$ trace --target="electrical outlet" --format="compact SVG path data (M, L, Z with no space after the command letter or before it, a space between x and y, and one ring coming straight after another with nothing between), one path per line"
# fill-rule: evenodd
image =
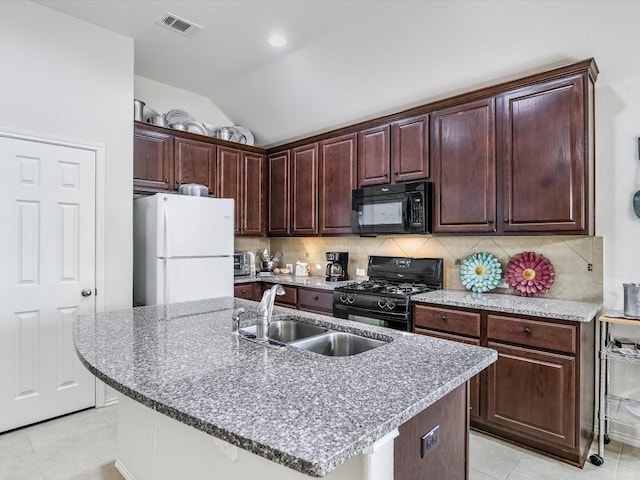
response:
M437 446L439 442L439 425L436 425L433 429L421 437L421 458L422 458Z
M356 276L365 276L366 274L366 273L365 269L357 268L356 271Z
M456 259L455 260L454 265L459 266L461 266L462 262L462 260L458 258Z
M287 269L291 272L293 272L293 265L290 263L288 263L285 265L286 269Z

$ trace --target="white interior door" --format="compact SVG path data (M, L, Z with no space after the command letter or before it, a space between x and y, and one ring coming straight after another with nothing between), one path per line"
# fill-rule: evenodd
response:
M91 151L0 136L0 214L3 224L0 234L0 350L0 432L95 405L95 378L82 366L75 352L72 336L72 323L79 314L95 313L95 153Z

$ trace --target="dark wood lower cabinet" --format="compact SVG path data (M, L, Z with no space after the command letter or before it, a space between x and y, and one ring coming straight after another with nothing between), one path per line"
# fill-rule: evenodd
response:
M395 439L394 448L394 478L398 480L463 480L468 478L468 432L469 418L467 414L467 383L456 389L399 427L399 436ZM423 456L421 451L422 437L436 426L438 427L439 443Z
M527 447L577 466L584 465L593 436L594 412L595 327L593 322L573 322L468 309L454 309L437 305L414 305L415 332L451 340L477 344L495 349L498 353L498 361L472 380L470 421L471 427ZM474 401L480 404L474 409Z
M250 300L259 301L261 297L262 290L261 290L259 282L253 282L249 283L245 283L239 284L234 285L234 297L239 298Z
M499 357L498 361L489 367L487 373L487 404L486 423L493 426L563 447L572 449L576 446L575 425L575 357L489 342L487 346L498 351Z

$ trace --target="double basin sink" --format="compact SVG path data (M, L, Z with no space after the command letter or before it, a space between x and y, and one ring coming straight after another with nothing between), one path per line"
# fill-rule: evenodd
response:
M374 339L346 332L338 331L324 327L310 324L289 318L270 321L267 336L270 341L288 345L296 348L328 356L352 356L386 344L388 341ZM250 337L255 337L256 331L256 325L240 329L241 334Z

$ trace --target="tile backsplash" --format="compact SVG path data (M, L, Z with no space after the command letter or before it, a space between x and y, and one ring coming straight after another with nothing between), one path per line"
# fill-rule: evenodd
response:
M236 237L235 249L255 251L266 248L272 253L280 250L283 254L281 264L303 261L309 263L312 275L324 275L326 265L325 251L349 251L349 279L362 279L356 276L356 269L366 269L369 255L443 258L445 266L444 279L445 288L465 290L459 278L460 265L456 265L456 260L462 260L471 253L486 251L496 256L505 268L511 256L524 251L533 251L544 255L553 263L556 274L555 283L545 296L564 299L601 302L603 294L603 237L571 236L553 236L492 237L482 236L389 236L367 237L292 237L285 238ZM513 289L495 289L496 293L514 294Z

